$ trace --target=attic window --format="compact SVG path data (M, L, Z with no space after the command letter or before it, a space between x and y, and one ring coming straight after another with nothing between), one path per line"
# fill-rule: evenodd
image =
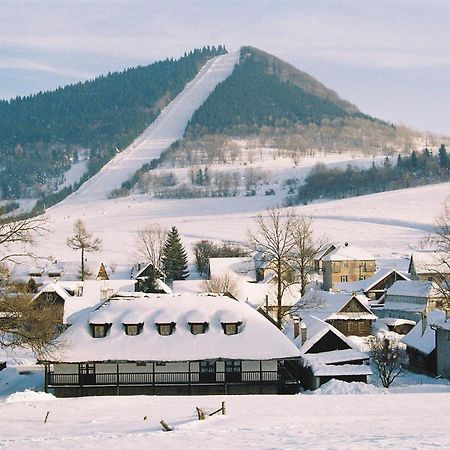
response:
M134 336L139 335L142 331L143 327L143 323L139 323L135 324L124 324L125 330L125 334L129 336Z
M175 329L175 323L173 322L169 323L157 323L156 326L157 324L158 333L162 336L167 336L172 335Z
M195 335L202 334L206 333L208 325L208 323L207 322L204 322L200 323L189 323L191 331L192 334Z
M239 322L236 322L232 323L222 323L222 325L224 332L225 335L234 335L239 333L239 326L243 323Z
M92 336L95 338L102 338L106 336L108 331L111 326L111 324L91 324L92 328Z

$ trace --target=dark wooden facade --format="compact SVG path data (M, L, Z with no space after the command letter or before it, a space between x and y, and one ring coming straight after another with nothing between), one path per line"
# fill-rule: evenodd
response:
M88 363L70 364L76 369L71 373L55 373L55 364L45 364L45 390L53 392L57 397L71 397L97 395L186 395L219 394L293 394L298 393L300 386L298 379L298 360L275 361L273 370L264 370L264 361L254 361L257 370L243 370L241 361L237 360L220 361L222 368L218 369L218 361L209 361L187 363L189 371L171 371L169 366L168 370L157 370L160 365L165 367L166 363L151 362L135 364L148 367L148 371L142 372L123 371L120 363L115 363L115 371L100 371L96 363ZM199 370L190 370L194 364L198 364Z
M54 292L42 292L35 298L34 303L34 308L46 308L51 307L54 312L54 316L57 321L62 324L64 317L64 309L65 301L58 293L53 291Z
M408 366L410 370L417 373L421 373L433 376L436 376L437 372L437 365L436 350L434 350L428 355L417 350L407 345L407 351L409 362Z
M354 297L335 315L330 319L325 321L333 326L346 336L351 336L351 335L363 337L368 336L371 334L372 319L365 319L364 316L371 313L359 300Z

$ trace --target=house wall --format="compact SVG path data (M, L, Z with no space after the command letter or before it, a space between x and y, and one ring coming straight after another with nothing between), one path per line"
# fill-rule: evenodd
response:
M435 376L436 374L436 350L433 350L431 354L427 355L422 353L411 347L407 347L407 352L409 360L409 368L413 371L419 373L423 373Z
M383 308L372 309L373 313L379 318L396 318L410 320L417 322L421 320L422 316L421 312L407 311L395 308L395 304L392 304L390 307L385 305Z
M371 335L371 320L328 320L326 321L336 328L346 336L360 336L362 337Z
M439 327L436 331L436 348L437 370L437 374L443 377L450 379L450 330L446 330Z
M361 260L339 261L331 261L327 260L323 262L323 290L330 290L335 284L343 281L352 282L371 277L375 272L376 268L376 264L375 260ZM348 279L342 279L345 275Z

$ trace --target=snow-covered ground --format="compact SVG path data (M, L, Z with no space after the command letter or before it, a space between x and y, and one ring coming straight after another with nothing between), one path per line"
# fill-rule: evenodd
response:
M0 448L28 449L59 448L108 449L139 448L196 449L200 446L210 449L288 449L307 448L311 449L450 448L448 421L450 409L450 392L416 394L402 393L392 395L374 388L365 395L339 395L251 396L163 397L140 396L122 397L95 397L75 399L55 399L49 395L26 392L13 395L0 405ZM195 406L210 412L218 409L224 399L227 414L210 417L203 421L196 420ZM174 429L170 432L163 432L159 423L162 418ZM348 393L360 391L361 386L347 387L344 391ZM333 392L338 389L338 384L330 387ZM48 421L43 423L48 411Z
M176 225L189 253L192 243L202 239L225 240L245 243L247 239L247 230L252 224L254 216L268 207L276 206L281 202L277 196L236 197L222 198L206 198L186 200L158 200L142 195L116 199L82 203L63 203L48 210L51 232L39 239L35 251L40 257L51 255L59 260L78 264L79 254L66 246L66 238L71 235L74 221L80 217L86 224L87 229L103 239L103 248L101 252L87 256L89 260L102 261L108 264L124 264L136 260L135 252L136 248L135 239L136 231L148 224L156 222L168 226ZM317 236L324 236L338 243L346 241L364 248L375 256L381 265L391 265L403 270L407 265L406 257L419 245L425 234L431 231L435 218L440 212L443 202L450 193L450 183L440 184L332 201L322 201L298 207L297 212L314 217L314 229Z

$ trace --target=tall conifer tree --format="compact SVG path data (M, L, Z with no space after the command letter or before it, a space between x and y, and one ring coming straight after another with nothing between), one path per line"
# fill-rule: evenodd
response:
M174 225L169 233L163 248L162 255L163 269L167 278L171 280L182 280L187 278L189 274L188 267L188 261L186 252L176 227Z

